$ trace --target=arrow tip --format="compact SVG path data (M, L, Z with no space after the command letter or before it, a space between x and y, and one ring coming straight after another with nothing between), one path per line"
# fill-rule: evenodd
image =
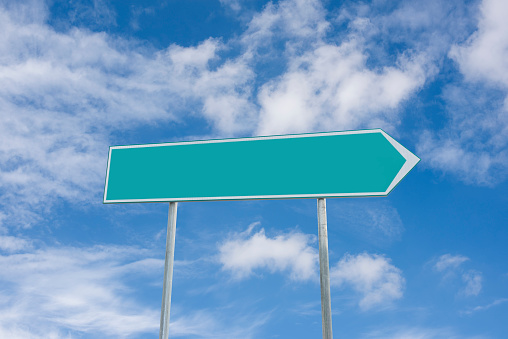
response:
M420 160L419 158L408 150L384 131L380 130L383 135L392 145L406 160L404 164L399 171L386 191L387 196L399 182L413 169Z

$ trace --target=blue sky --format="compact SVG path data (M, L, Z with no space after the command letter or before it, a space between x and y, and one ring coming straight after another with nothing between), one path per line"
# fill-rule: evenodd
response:
M387 198L327 199L333 327L335 337L367 339L506 338L508 308L508 92L508 2L501 0L463 1L350 1L284 0L280 1L230 0L107 1L103 0L43 1L0 1L0 298L0 338L152 338L158 336L168 204L102 205L108 146L216 138L382 128L422 159ZM283 200L180 203L178 211L170 338L320 338L321 330L316 200Z

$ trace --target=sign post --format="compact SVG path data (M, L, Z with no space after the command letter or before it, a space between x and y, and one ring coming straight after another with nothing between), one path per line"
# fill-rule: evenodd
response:
M320 276L321 301L322 319L322 327L323 339L333 339L332 330L331 304L329 270L328 249L327 221L326 208L326 199L320 197L317 201L319 252Z
M163 286L163 294L161 310L160 328L159 339L168 339L169 333L170 310L171 302L172 280L173 272L174 256L177 210L177 202L169 202L169 207L166 245L165 260Z
M387 196L420 159L413 154L381 129L287 135L232 139L196 141L157 144L121 146L110 147L103 203L162 202L170 201L160 331L159 339L167 339L168 335L175 239L177 203L185 201L241 200L262 199L318 198L319 257L322 311L323 339L332 339L332 330L326 210L326 198L349 197ZM315 165L317 158L320 162L320 166Z

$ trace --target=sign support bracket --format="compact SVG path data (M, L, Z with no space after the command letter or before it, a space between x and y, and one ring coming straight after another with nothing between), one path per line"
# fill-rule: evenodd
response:
M323 339L333 339L332 330L332 322L331 303L330 288L329 269L328 246L327 224L326 205L326 199L322 198L318 198L317 201L318 223L319 253L320 275L321 302L322 320L322 329Z
M175 237L176 230L177 202L169 202L169 208L166 245L164 273L163 286L163 294L161 312L159 339L168 339L169 335L170 308L171 306L172 281L174 261Z

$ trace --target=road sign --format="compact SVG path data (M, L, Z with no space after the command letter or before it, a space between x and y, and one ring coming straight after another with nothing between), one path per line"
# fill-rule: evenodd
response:
M177 203L183 201L265 199L304 198L318 198L319 250L323 339L332 339L332 326L328 255L328 245L325 197L386 196L420 160L381 129L370 130L256 137L252 138L230 139L110 147L103 203L154 202L170 201L159 339L168 339L175 240Z
M255 137L248 138L196 141L110 147L104 198L104 203L224 200L305 198L345 197L360 196L386 196L408 172L418 163L419 159L382 130L369 130Z

